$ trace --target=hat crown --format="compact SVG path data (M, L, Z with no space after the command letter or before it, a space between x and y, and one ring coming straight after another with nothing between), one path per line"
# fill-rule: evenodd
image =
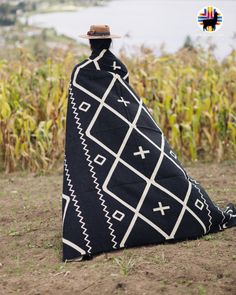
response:
M110 27L107 25L101 24L99 25L91 25L89 30L86 35L80 35L80 37L90 39L100 39L115 38L119 38L122 36L115 35L110 33Z
M110 35L110 27L107 25L91 25L90 27L90 31L88 32L101 33L109 33Z

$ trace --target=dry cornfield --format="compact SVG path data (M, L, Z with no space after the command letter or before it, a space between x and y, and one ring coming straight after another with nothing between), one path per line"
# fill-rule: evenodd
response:
M149 109L157 123L159 124L171 145L181 160L222 160L236 158L236 50L232 51L222 62L218 61L208 52L201 50L191 50L183 49L174 54L157 57L150 51L145 50L140 54L130 57L126 56L121 52L120 56L130 71L130 83ZM67 100L70 76L74 65L86 57L84 56L77 58L69 51L55 50L49 53L47 60L43 60L34 56L26 49L20 49L15 59L0 59L0 163L1 169L7 172L18 170L42 171L53 168L58 159L63 157Z

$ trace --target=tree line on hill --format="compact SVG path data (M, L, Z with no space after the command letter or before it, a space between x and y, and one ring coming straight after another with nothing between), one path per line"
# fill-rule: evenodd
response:
M78 5L98 5L103 3L105 1L99 0L68 0L70 1L64 0L50 0L43 2L45 1L35 0L24 0L14 1L4 0L0 1L0 26L9 26L14 25L17 21L17 17L25 12L30 12L37 11L43 4L47 3L48 6L58 4L66 4L71 5L69 4Z

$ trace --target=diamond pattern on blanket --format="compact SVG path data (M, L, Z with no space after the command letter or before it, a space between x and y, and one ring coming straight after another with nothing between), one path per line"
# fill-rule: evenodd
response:
M108 49L94 51L89 59L77 65L73 71L68 94L68 102L66 124L65 156L63 180L62 208L63 224L63 260L73 259L82 256L90 256L123 248L195 238L236 225L236 210L233 204L229 204L224 212L214 204L204 189L186 173L175 152L171 147L161 129L157 124L146 106L127 82L127 69Z

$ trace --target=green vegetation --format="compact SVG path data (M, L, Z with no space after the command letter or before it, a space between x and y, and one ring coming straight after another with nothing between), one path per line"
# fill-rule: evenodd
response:
M184 160L211 159L223 160L235 158L236 146L236 70L235 62L236 52L232 51L224 61L218 62L210 53L195 49L191 50L185 48L174 54L157 57L150 51L143 50L140 55L128 57L121 53L121 57L131 71L130 80L133 87L146 104L154 117L163 130L165 135L179 157ZM72 47L66 50L52 49L48 51L47 58L33 54L27 49L18 49L14 51L14 59L0 59L0 145L1 165L2 169L9 172L18 169L28 169L32 171L44 171L53 167L58 159L62 159L64 147L65 123L68 90L70 74L75 64L86 57L84 56L76 57Z
M23 15L27 14L52 11L61 10L68 10L75 9L82 6L99 5L103 4L104 1L98 0L49 0L45 1L35 0L22 0L14 1L4 0L0 2L0 26L8 26L16 24L18 17Z
M221 63L211 53L200 48L190 50L184 47L175 54L162 56L158 58L148 50L143 50L141 55L136 58L128 59L123 54L122 58L126 63L131 71L131 81L138 94L148 106L155 119L163 129L167 138L176 151L180 158L185 159L198 160L196 159L217 160L230 159L235 157L236 147L236 86L235 82L236 76L236 50L232 51Z
M14 5L14 6L6 2L7 3L4 3L0 4L0 26L5 26L14 25L16 21L16 14L18 7L18 5Z
M124 251L122 256L120 256L114 257L114 260L113 260L115 264L116 265L118 266L120 274L127 276L134 270L136 265L137 259L134 255L129 252L125 250Z
M2 0L0 3L0 58L9 58L9 53L14 48L28 48L33 55L40 55L41 57L46 59L48 55L48 51L52 48L59 48L68 49L73 45L77 51L83 51L84 46L80 45L73 39L62 34L58 34L54 28L44 28L32 25L29 26L28 17L34 14L61 11L72 11L80 9L84 7L104 4L109 0L71 0L67 1L61 0L51 0L47 1L31 0L18 0L14 1Z

